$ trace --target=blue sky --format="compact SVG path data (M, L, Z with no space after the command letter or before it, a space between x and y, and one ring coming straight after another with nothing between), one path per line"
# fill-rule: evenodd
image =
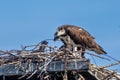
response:
M96 42L100 44L108 53L111 56L117 59L120 59L120 10L120 0L71 0L58 0L60 1L54 0L1 0L0 3L0 38L0 50L2 50L21 49L21 45L27 45L36 44L45 39L52 39L55 31L56 30L58 26L65 24L70 24L80 26L87 30L88 31L96 38ZM104 62L105 64L112 63L107 61L105 63L104 61L100 59L102 61L98 61L100 64ZM58 43L56 43L52 45L58 45ZM114 68L120 68L118 66Z

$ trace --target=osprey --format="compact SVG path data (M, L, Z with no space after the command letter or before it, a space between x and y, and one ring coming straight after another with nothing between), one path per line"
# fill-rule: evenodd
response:
M54 40L55 42L58 38L59 39L64 43L65 47L70 49L71 50L77 49L75 48L76 46L78 51L78 49L84 51L86 50L93 51L98 54L106 54L106 53L100 45L95 42L95 38L94 37L89 34L91 33L89 33L84 29L83 28L72 25L63 25L59 27L58 28L54 35Z

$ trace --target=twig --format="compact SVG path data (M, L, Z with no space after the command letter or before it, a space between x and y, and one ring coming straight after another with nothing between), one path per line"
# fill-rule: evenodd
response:
M22 76L17 79L21 79L28 75L29 72L26 73Z
M32 76L38 72L38 70L35 70L31 75L26 78L29 79L32 77Z
M38 76L39 78L43 72L46 71L47 66L49 65L52 60L57 56L55 54L47 63L42 66L44 66L41 72Z
M114 63L104 66L100 67L102 68L105 68L113 66L118 65L120 64L120 60L119 62Z
M93 54L89 52L85 52L88 54L99 58L104 59L110 61L110 59L103 57Z

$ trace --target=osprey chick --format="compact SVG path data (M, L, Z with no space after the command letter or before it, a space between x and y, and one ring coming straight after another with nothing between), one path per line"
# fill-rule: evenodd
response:
M73 50L76 46L78 49L78 47L83 50L86 51L84 50L88 50L96 52L98 54L106 54L106 53L100 45L96 43L93 36L92 36L84 29L83 28L72 25L63 25L59 27L58 28L54 35L54 41L57 41L55 40L60 39L68 49L69 47L71 51L71 47Z

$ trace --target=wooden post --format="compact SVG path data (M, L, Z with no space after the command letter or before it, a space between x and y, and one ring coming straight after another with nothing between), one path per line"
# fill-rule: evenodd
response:
M3 75L3 80L5 80L5 75Z

